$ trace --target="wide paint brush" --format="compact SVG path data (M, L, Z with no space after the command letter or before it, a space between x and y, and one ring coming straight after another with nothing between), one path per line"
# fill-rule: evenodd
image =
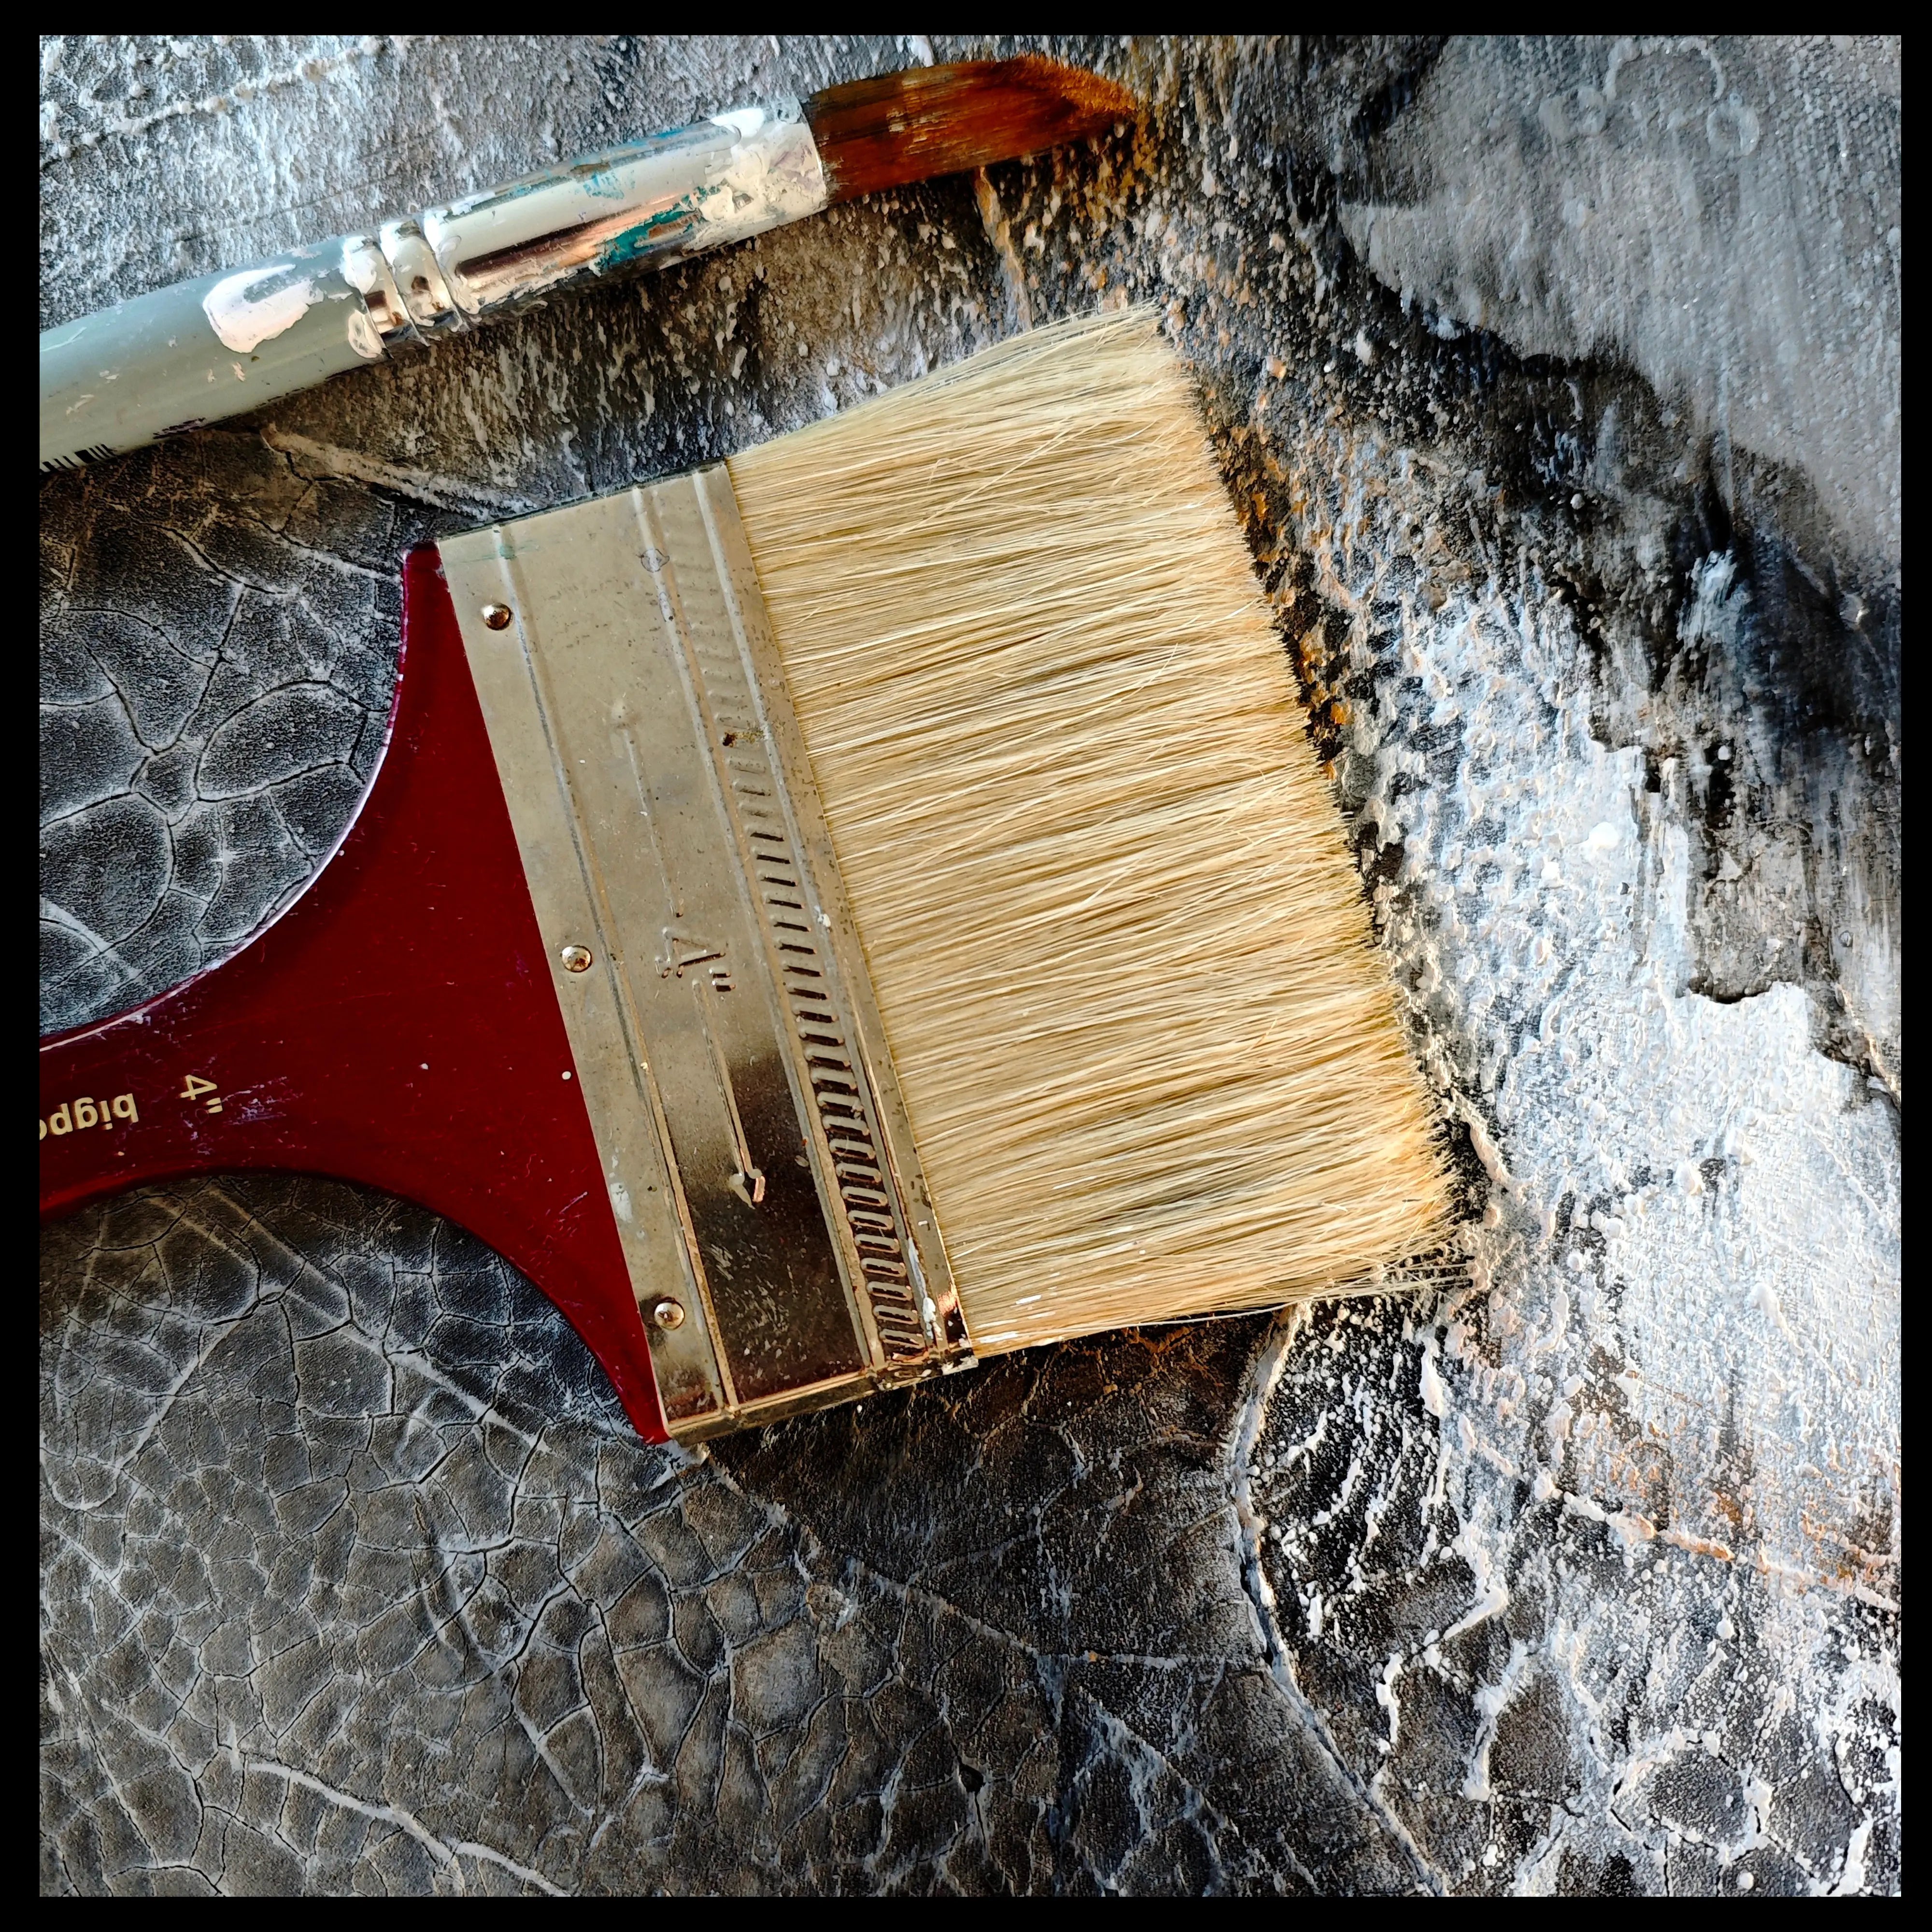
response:
M594 154L517 182L244 268L168 287L44 333L40 340L40 461L43 471L71 467L244 412L416 345L485 323L584 282L668 265L876 191L992 164L1082 139L1133 117L1132 96L1097 75L1036 57L924 68L835 86L802 101L784 99Z
M1182 368L1150 315L1133 312L1045 328L708 469L452 538L406 560L401 662L387 748L358 818L308 892L230 962L134 1012L49 1042L42 1050L43 1204L56 1212L118 1187L193 1171L281 1166L371 1183L453 1216L526 1272L576 1324L646 1437L699 1437L967 1366L985 1355L1120 1325L1265 1305L1348 1286L1439 1238L1447 1208L1426 1092L1410 1061L1336 815Z

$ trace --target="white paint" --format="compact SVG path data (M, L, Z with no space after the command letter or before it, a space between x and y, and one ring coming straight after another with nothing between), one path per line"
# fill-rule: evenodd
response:
M228 350L240 353L250 353L262 343L280 335L300 320L309 308L326 298L313 277L290 278L292 264L251 268L224 278L204 295L202 305L214 332Z
M1490 1758L1499 1718L1529 1676L1530 1653L1521 1642L1515 1641L1498 1682L1478 1686L1472 1700L1480 1727L1478 1744L1460 1792L1465 1798L1479 1802L1488 1801L1493 1796L1490 1782ZM1485 1864L1494 1862L1486 1852Z
M1388 1732L1382 1748L1392 1750L1399 1738L1400 1718L1400 1702L1395 1688L1405 1664L1400 1652L1390 1653L1375 1692L1376 1701L1388 1714Z
M1589 736L1588 650L1544 586L1418 576L1409 528L1468 519L1458 488L1438 498L1417 484L1409 454L1340 425L1310 442L1289 481L1322 607L1353 619L1363 667L1372 626L1390 640L1395 680L1360 712L1351 747L1371 776L1360 823L1402 852L1395 892L1383 893L1388 946L1428 1017L1424 1054L1491 1182L1489 1209L1462 1235L1471 1277L1436 1311L1440 1348L1425 1330L1418 1390L1438 1432L1438 1486L1460 1519L1454 1550L1474 1570L1477 1616L1525 1545L1522 1512L1557 1505L1567 1520L1524 1577L1550 1606L1523 1678L1541 1660L1598 1765L1619 1754L1594 1700L1610 1662L1638 1659L1660 1684L1694 1671L1738 1570L1758 1579L1749 1642L1824 1750L1865 1730L1862 1711L1898 1708L1896 1670L1846 1657L1840 1627L1846 1600L1896 1602L1901 1419L1900 1184L1894 1116L1852 1070L1816 1052L1808 994L1790 982L1728 1005L1691 992L1690 844L1680 775L1666 765L1662 792L1648 792L1640 752L1609 748ZM1733 570L1721 557L1699 567L1684 624L1707 632L1735 622ZM1665 1696L1639 1712L1624 1756L1656 1767L1687 1746ZM1628 1591L1602 1590L1555 1553L1578 1536L1605 1539L1631 1573ZM1518 1890L1552 1882L1566 1833L1598 1829L1553 1815L1551 1839L1519 1867ZM1484 1726L1468 1786L1486 1792L1489 1716ZM1414 751L1427 725L1452 746L1426 760ZM1395 1718L1394 1674L1375 1693Z
M1448 323L1492 328L1526 353L1628 358L1667 398L1689 404L1726 452L1732 443L1804 469L1856 551L1896 566L1903 555L1902 472L1897 455L1902 378L1902 245L1898 195L1902 48L1896 37L1797 36L1732 42L1720 62L1706 40L1656 38L1465 37L1451 41L1394 131L1390 176L1411 185L1399 201L1343 204L1342 224L1376 272L1400 292L1422 296Z
M1834 1896L1854 1896L1863 1891L1866 1875L1866 1862L1873 1827L1872 1820L1868 1820L1858 1825L1851 1833L1839 1880L1832 1889Z
M49 140L46 159L58 162L70 159L76 150L94 147L110 134L136 140L164 122L184 117L220 119L232 116L242 101L264 105L266 97L285 90L309 88L323 79L370 62L384 51L385 42L400 56L413 44L437 37L400 34L351 38L350 44L334 53L309 56L292 67L258 76L242 91L170 100L154 111L132 116L109 111L97 124L57 140L50 139L62 117L58 106L44 103L40 112L43 139ZM170 45L169 58L181 49L179 42Z
M1615 1334L1634 1411L1668 1444L1678 1472L1679 1528L1713 1540L1730 1537L1708 1418L1734 1406L1760 1471L1753 1502L1766 1558L1821 1578L1838 1567L1820 1528L1850 1522L1861 1493L1893 1490L1900 1457L1899 1203L1890 1121L1851 1070L1814 1051L1807 995L1789 983L1728 1006L1683 991L1693 967L1686 924L1689 848L1684 825L1644 789L1639 754L1598 746L1564 694L1582 682L1581 647L1553 598L1527 615L1492 589L1411 612L1419 653L1458 699L1464 745L1453 780L1401 798L1406 876L1436 912L1436 929L1393 932L1408 965L1460 992L1460 1030L1494 1047L1493 1136L1478 1139L1478 1154L1536 1213L1529 1231L1507 1212L1469 1240L1484 1276L1507 1279L1542 1352L1582 1363L1589 1340ZM1610 1448L1576 1441L1556 1377L1543 1409L1552 1449L1577 1475L1563 1487L1618 1497ZM1432 1414L1451 1404L1432 1352L1424 1358L1420 1394ZM1589 854L1588 867L1550 887L1543 855L1568 849ZM1598 1250L1582 1248L1558 1222L1573 1198L1576 1220L1604 1236ZM1601 1293L1612 1276L1621 1284L1622 1316L1612 1325ZM1702 604L1722 604L1721 572L1700 580ZM1627 1201L1652 1224L1638 1241L1618 1208ZM1479 1440L1497 1425L1487 1403L1469 1413ZM1398 769L1378 741L1372 755L1392 778ZM1547 977L1540 940L1562 974Z
M735 132L739 138L698 203L706 225L706 245L722 245L817 212L826 205L826 191L822 164L801 111L792 103L770 110L755 108L716 116L715 122Z
M348 340L358 354L369 361L384 360L386 352L380 334L372 320L360 304L351 304L345 314Z
M382 462L361 451L346 449L268 424L261 431L263 442L288 460L298 474L316 478L335 476L370 484L434 506L473 516L480 512L498 518L525 512L534 506L529 496L496 491L470 481L407 466Z
M1426 1411L1438 1419L1445 1414L1445 1398L1444 1386L1436 1366L1436 1352L1432 1344L1425 1346L1420 1370L1419 1394Z
M1507 1609L1511 1596L1507 1586L1498 1581L1490 1585L1472 1609L1443 1633L1438 1642L1448 1642Z

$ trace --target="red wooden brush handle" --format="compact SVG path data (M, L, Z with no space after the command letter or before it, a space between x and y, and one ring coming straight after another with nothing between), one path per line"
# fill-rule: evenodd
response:
M465 1226L525 1273L559 1306L605 1368L638 1430L650 1441L667 1439L650 1355L496 769L436 553L422 549L405 561L402 654L386 749L376 777L343 843L305 894L232 959L136 1010L44 1042L40 1054L42 1213L54 1216L130 1184L193 1172L258 1168L310 1172L368 1184L413 1200Z

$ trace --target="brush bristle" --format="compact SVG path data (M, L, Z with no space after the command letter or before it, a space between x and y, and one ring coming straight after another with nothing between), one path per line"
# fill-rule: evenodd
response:
M833 201L845 201L882 189L1016 159L1087 137L1133 118L1136 104L1127 91L1096 74L1035 56L1005 60L959 63L918 68L841 85L814 95L804 104Z
M1346 1286L1440 1239L1448 1215L1426 1090L1410 1060L1338 821L1182 368L1147 314L1132 314L1047 328L732 460L730 469L920 1153L976 1344L985 1353L1136 1323L1260 1306Z

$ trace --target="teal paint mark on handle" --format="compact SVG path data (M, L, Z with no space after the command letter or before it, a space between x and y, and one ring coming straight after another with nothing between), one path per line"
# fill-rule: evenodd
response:
M686 202L651 217L606 242L598 252L595 266L599 272L622 268L662 252L688 238L698 226L696 214Z

